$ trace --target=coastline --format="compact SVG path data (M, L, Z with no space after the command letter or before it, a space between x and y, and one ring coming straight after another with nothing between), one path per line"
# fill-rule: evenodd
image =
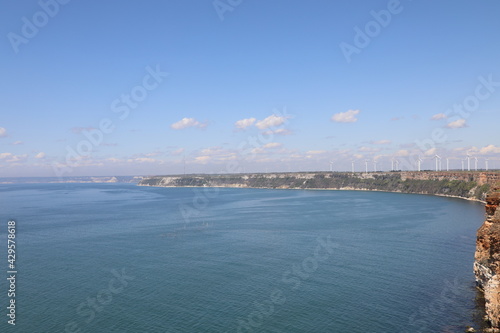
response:
M274 187L261 187L239 186L223 185L204 186L184 185L180 186L170 185L151 185L137 184L137 186L152 187L179 188L227 188L250 189L259 189L282 190L304 190L327 191L354 191L377 192L395 193L406 194L410 194L427 195L459 199L481 203L486 205L486 201L475 198L466 197L451 195L433 193L415 192L394 191L374 189L364 188L345 187L341 188L288 188L282 187L278 188Z
M230 174L200 174L152 176L143 178L137 185L142 186L175 187L212 187L245 188L292 189L340 190L382 191L386 192L424 194L463 199L485 203L487 194L494 184L500 181L500 172L467 172L402 171L398 172L371 172L367 173L333 172L258 173Z

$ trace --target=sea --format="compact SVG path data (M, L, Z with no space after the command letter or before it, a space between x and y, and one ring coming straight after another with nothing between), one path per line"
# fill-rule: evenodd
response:
M89 184L61 183L57 184L0 184L0 252L2 275L0 286L1 332L43 333L62 332L157 332L165 333L192 332L269 332L284 333L307 332L451 332L464 332L467 325L480 328L484 314L483 301L475 286L473 271L476 232L484 220L484 208L481 203L436 196L379 192L211 188L174 188L146 187L123 183ZM15 274L9 274L8 249L9 221L15 221ZM11 299L15 300L15 322L9 316ZM15 275L15 296L10 296L11 280L6 279Z

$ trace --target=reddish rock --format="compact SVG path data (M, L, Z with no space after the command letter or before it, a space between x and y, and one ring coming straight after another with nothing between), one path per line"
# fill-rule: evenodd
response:
M500 328L500 209L498 209L500 202L500 192L497 187L486 197L486 220L478 230L476 248L474 268L477 286L484 292L486 303L486 313L493 328Z

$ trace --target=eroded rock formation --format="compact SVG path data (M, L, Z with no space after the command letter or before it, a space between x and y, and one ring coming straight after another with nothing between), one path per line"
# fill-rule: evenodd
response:
M478 229L474 268L477 285L484 293L486 304L486 313L493 328L500 328L500 207L500 188L495 188L486 196L486 219L482 226Z

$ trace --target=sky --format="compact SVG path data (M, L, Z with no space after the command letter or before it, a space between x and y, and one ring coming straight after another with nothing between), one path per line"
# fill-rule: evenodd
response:
M461 169L462 161L474 168L500 168L499 116L500 100L500 3L494 0L474 1L392 0L388 1L332 0L301 1L295 0L215 0L85 1L69 0L3 1L0 16L0 177L42 176L91 176L294 171L341 171L390 170L394 167L403 170L417 170L419 157L422 169L435 169L436 154L440 157L441 169Z

